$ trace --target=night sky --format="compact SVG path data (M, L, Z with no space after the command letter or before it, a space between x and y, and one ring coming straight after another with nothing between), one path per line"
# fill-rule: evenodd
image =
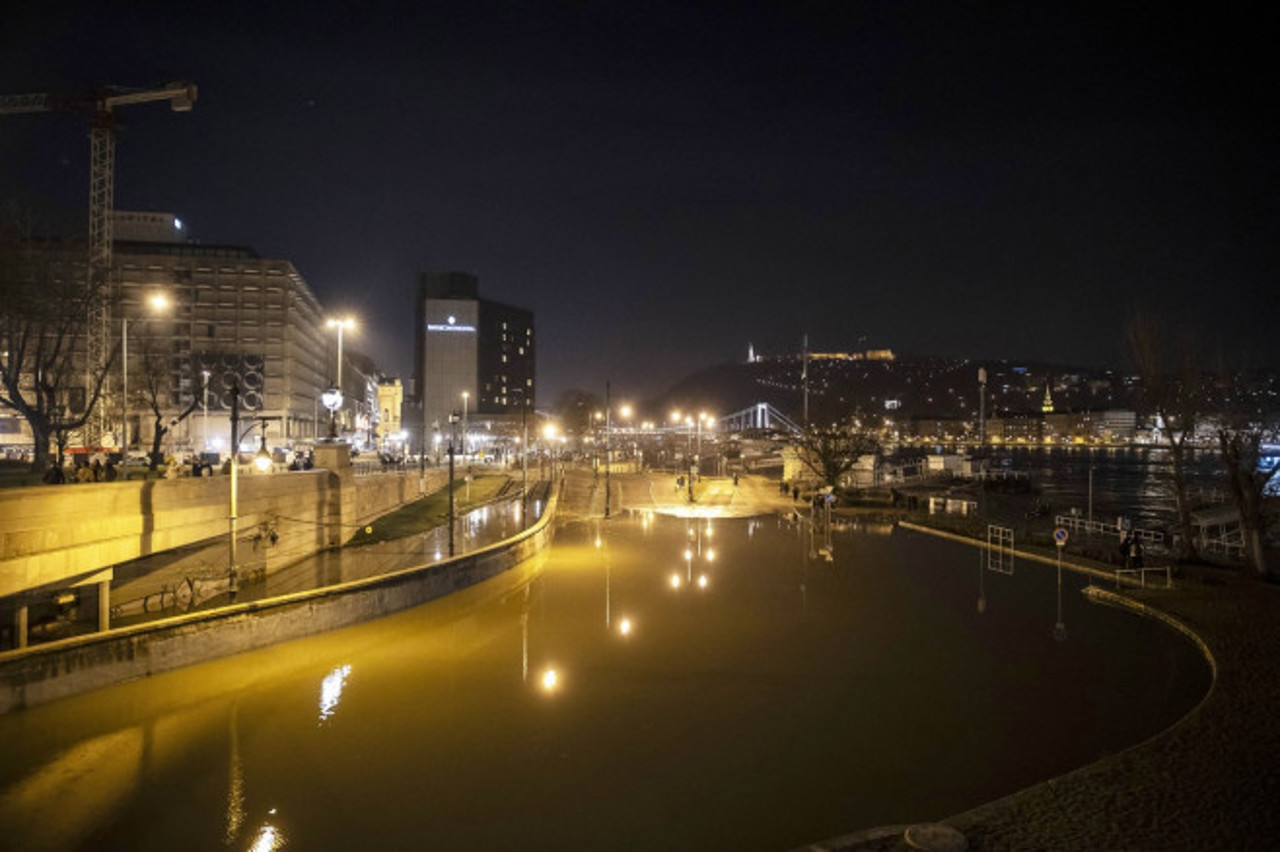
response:
M75 91L110 84L140 88L186 79L200 86L194 112L174 115L162 104L122 107L115 204L121 209L175 211L202 242L244 245L293 262L329 309L354 312L363 327L346 339L394 374L411 374L414 293L420 271L454 269L478 274L483 295L536 311L542 404L571 386L643 397L706 365L798 349L804 333L817 351L888 347L905 353L1122 365L1121 328L1134 309L1151 309L1225 353L1274 366L1275 293L1280 246L1276 71L1267 26L1244 7L1021 2L668 3L456 2L356 6L343 15L322 4L23 3L0 27L0 92ZM0 201L16 201L68 232L85 229L89 127L83 115L26 115L0 118Z

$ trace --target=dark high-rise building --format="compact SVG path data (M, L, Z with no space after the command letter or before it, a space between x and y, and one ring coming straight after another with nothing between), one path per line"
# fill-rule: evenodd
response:
M469 419L519 414L522 404L532 410L535 400L535 352L533 312L480 298L477 277L461 272L423 273L418 298L414 395L421 406L426 442L431 443L434 434L447 433L450 413L466 414Z

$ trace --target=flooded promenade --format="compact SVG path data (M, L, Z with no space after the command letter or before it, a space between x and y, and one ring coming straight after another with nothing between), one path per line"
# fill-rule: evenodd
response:
M880 525L833 531L831 562L815 558L805 529L781 516L777 483L708 481L691 504L665 478L613 477L606 522L602 479L573 474L563 487L563 518L554 546L541 557L474 588L386 619L114 687L0 718L0 831L22 849L297 848L480 848L787 849L864 826L936 819L994 800L1119 751L1166 728L1198 703L1209 682L1199 651L1157 623L1083 601L1078 579L1069 579L1061 602L1071 633L1065 644L1051 638L1057 600L1051 573L1030 568L1012 577L982 578L973 549Z

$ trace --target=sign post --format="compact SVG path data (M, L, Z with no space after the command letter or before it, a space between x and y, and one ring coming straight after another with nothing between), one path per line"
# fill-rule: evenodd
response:
M1067 637L1067 631L1062 616L1062 553L1069 536L1068 530L1063 527L1057 527L1054 531L1053 536L1057 551L1057 620L1053 632L1054 639L1060 642L1065 641Z

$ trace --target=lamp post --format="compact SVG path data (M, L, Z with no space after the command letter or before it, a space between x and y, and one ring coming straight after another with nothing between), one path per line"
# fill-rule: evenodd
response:
M546 442L547 448L547 458L543 460L544 464L550 462L550 479L554 483L556 471L555 442L558 436L558 429L554 423L546 423L543 429L543 436Z
M325 403L330 412L330 439L336 439L336 413L342 404L342 393L343 333L345 328L354 328L355 322L350 316L343 318L331 318L326 321L326 328L337 328L336 373L335 389L337 393L334 407L329 408L329 403Z
M239 403L240 389L237 379L232 388L230 477L229 554L228 578L230 595L233 600L237 592L238 572L238 477L240 440L249 434L255 426L261 427L260 445L253 462L255 469L261 473L268 473L273 468L271 457L266 448L265 435L268 421L281 419L277 417L259 417L257 423L251 424L242 436L237 434L239 427Z
M205 453L209 452L208 427L208 385L211 374L209 370L202 370L203 385L202 402L203 409L202 420L202 434L204 449Z
M610 444L611 414L610 391L610 383L607 379L606 384L605 409L605 492L604 519L610 519L610 475L611 467Z
M129 445L128 410L128 317L121 317L122 335L122 408L121 447L122 453L127 453ZM161 311L169 308L169 299L162 293L154 293L147 299L146 304L154 311ZM143 317L138 323L145 322L149 317Z
M451 413L449 418L450 426L450 438L448 446L448 515L449 537L449 554L451 558L455 555L455 513L454 490L455 454L456 426L459 420L457 413Z
M468 453L468 413L469 391L463 391L461 395L463 403L462 414L462 454L465 458Z
M334 387L324 391L321 395L321 402L330 413L328 441L336 441L337 436L336 429L336 413L342 404L342 394L339 388Z
M527 417L528 403L527 396L523 388L513 389L513 395L519 393L521 401L521 423L522 427L521 450L521 522L522 530L527 524L526 520L527 502L527 473L528 439Z

